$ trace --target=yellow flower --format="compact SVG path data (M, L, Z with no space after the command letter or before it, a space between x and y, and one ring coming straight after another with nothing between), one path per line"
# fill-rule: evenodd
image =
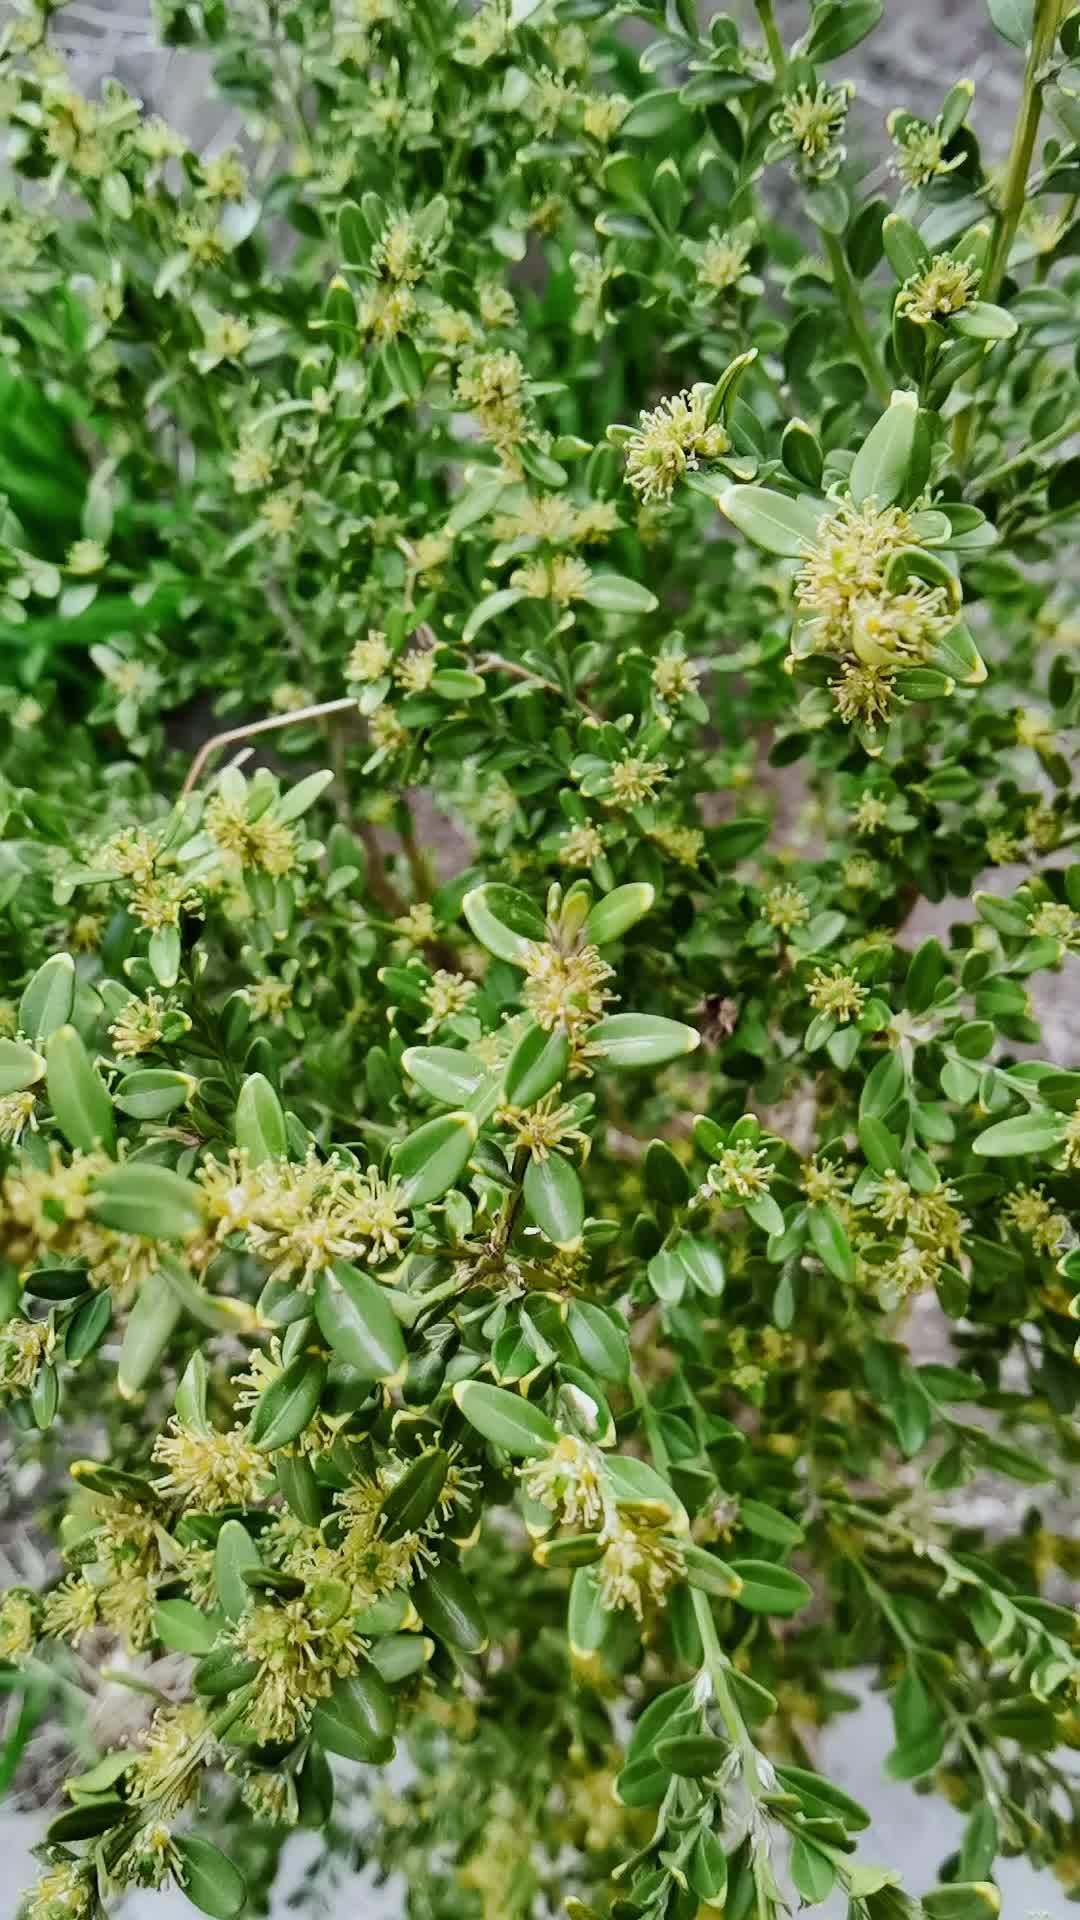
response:
M1001 1216L1019 1232L1029 1238L1037 1251L1047 1255L1057 1254L1071 1236L1070 1222L1065 1215L1055 1212L1041 1187L1030 1188L1018 1187L1006 1196L1001 1205Z
M536 1160L546 1160L551 1150L572 1142L588 1144L588 1137L575 1125L575 1110L572 1105L558 1103L558 1089L554 1089L531 1107L525 1108L506 1106L498 1110L496 1118L513 1132L517 1146L527 1148Z
M566 955L548 943L533 943L530 948L525 963L524 999L537 1024L549 1032L562 1030L573 1043L583 1039L585 1030L601 1017L605 1004L615 998L606 985L615 972L602 958L595 946L585 945Z
M979 273L972 264L944 252L934 256L926 267L907 279L897 295L895 311L922 326L934 321L943 321L966 308L978 295Z
M611 792L604 799L604 804L612 807L629 809L646 803L655 797L656 789L669 777L665 763L628 754L612 766L610 777Z
M151 1458L168 1469L154 1484L159 1492L195 1503L201 1510L212 1512L230 1506L251 1506L259 1497L269 1474L267 1459L253 1448L242 1430L199 1432L187 1427L174 1414L168 1422L169 1432L157 1435Z
M464 976L444 969L438 969L424 990L423 997L429 1011L429 1017L421 1029L426 1034L433 1033L441 1022L464 1010L476 990L475 983Z
M1080 942L1080 915L1064 902L1045 901L1027 913L1027 923L1032 935L1053 939L1061 946L1075 949Z
M560 839L558 857L561 864L572 867L590 867L603 851L603 843L599 832L593 824L586 823L571 827Z
M552 599L559 605L566 605L585 597L592 575L589 567L582 561L574 557L558 556L549 561L537 560L511 574L511 584L531 597Z
M33 1386L40 1368L52 1353L53 1339L48 1323L15 1317L0 1326L0 1392L24 1391Z
M645 501L669 499L678 480L688 471L697 469L700 460L718 458L731 445L721 422L706 423L711 389L704 385L664 398L652 411L642 411L639 425L631 434L626 445L626 470L628 483Z
M106 564L108 557L107 550L101 542L91 539L79 539L69 547L65 562L66 569L74 575L87 576L101 571Z
M355 643L349 655L346 667L346 678L351 681L374 682L388 674L393 663L393 653L384 633L375 629L369 629L366 638Z
M80 1863L62 1863L48 1868L24 1897L24 1903L19 1907L20 1920L92 1920L93 1911L97 1904L92 1882Z
M741 1201L754 1201L768 1192L775 1171L768 1160L766 1149L747 1140L741 1140L727 1146L719 1152L706 1177L709 1188L721 1195L734 1196Z
M413 946L419 946L431 942L436 936L436 927L433 909L429 902L419 902L410 906L406 913L396 918L393 924L398 933Z
M604 1487L603 1460L597 1449L575 1435L562 1434L546 1458L530 1461L518 1471L528 1499L548 1508L560 1524L576 1529L592 1530L599 1525L610 1505L613 1513L615 1504L607 1502Z
M894 138L896 148L895 169L905 185L913 189L927 186L935 179L949 173L963 163L963 150L948 161L944 156L945 140L939 120L932 125L911 120Z
M795 885L786 884L772 887L764 895L761 908L762 917L773 927L786 934L807 923L810 917L810 905L804 893Z
M701 670L692 662L680 654L663 655L657 660L652 672L652 683L663 700L676 704L686 697L697 692Z
M27 1126L36 1132L36 1096L31 1090L0 1097L0 1142L17 1147Z
M110 1025L109 1032L116 1056L121 1059L132 1058L151 1049L161 1040L164 1029L165 1004L161 995L151 989L143 999L132 997Z
M641 1622L646 1604L662 1604L669 1587L685 1575L685 1561L677 1543L650 1530L629 1527L616 1517L605 1533L605 1551L596 1571L602 1605L609 1610L629 1610Z
M746 271L750 249L749 238L738 239L721 235L716 228L711 228L707 242L702 246L697 264L697 276L700 284L714 292L725 292L733 288Z
M861 1012L867 996L867 989L858 982L855 976L835 964L830 972L818 967L812 976L807 989L807 998L816 1012L829 1014L842 1024L846 1024Z
M808 170L820 176L835 172L844 157L844 147L840 144L853 91L851 82L843 82L833 88L821 82L812 93L805 84L788 96L769 122L775 136L791 143L809 164Z

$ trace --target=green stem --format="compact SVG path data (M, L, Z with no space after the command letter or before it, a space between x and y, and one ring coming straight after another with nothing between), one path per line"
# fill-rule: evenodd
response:
M857 287L850 271L842 245L837 236L819 228L830 269L834 289L842 304L851 334L852 345L877 401L884 407L889 405L891 386L884 364L872 338Z
M758 1767L758 1755L738 1707L730 1684L728 1659L720 1645L708 1597L698 1589L692 1589L693 1609L704 1652L704 1664L712 1686L714 1696L729 1738L741 1757L747 1789L755 1799L760 1798L764 1791Z
M1032 37L1027 59L1020 105L1013 131L1004 184L980 287L980 299L993 302L1000 288L1025 203L1029 172L1042 110L1042 76L1045 63L1052 50L1065 0L1037 0ZM975 428L974 399L955 419L953 434L953 459L958 468L966 464Z
M1044 454L1052 450L1064 441L1080 431L1080 415L1071 415L1064 424L1036 441L1030 443L1019 452L974 477L974 484L979 488L987 488L995 485L1026 464L1039 461Z
M772 0L753 0L765 37L766 43L778 85L783 86L786 80L787 67L785 51L780 36L773 11Z

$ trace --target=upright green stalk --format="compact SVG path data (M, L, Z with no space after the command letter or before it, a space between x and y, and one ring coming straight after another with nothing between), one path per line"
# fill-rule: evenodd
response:
M852 345L877 400L883 407L889 404L891 385L882 359L873 341L859 294L839 238L826 230L820 229L835 291L842 303L851 333Z
M765 37L767 46L773 65L777 83L782 86L786 77L786 56L773 11L772 0L754 0L755 6Z
M1036 9L1019 110L1015 122L1002 193L980 287L980 298L993 303L1001 286L1025 202L1029 172L1042 112L1042 79L1044 66L1051 52L1064 8L1064 0L1036 0ZM959 468L966 463L975 426L975 400L955 419L953 437L954 462Z

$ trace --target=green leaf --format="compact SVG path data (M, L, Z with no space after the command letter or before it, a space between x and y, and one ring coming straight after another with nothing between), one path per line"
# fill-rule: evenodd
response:
M216 1621L184 1598L173 1598L159 1602L154 1611L154 1634L170 1650L194 1656L202 1656L209 1652L215 1644L221 1625L220 1618Z
M851 1285L855 1277L855 1257L843 1225L832 1207L825 1204L815 1204L808 1209L807 1220L810 1241L819 1258L830 1273L846 1285Z
M830 1856L801 1835L796 1835L791 1848L789 1868L793 1885L804 1901L811 1905L819 1904L829 1896L836 1882L837 1872Z
M882 237L887 257L898 279L903 283L929 265L931 256L929 250L914 227L900 216L890 213L883 222Z
M884 11L883 0L824 0L824 4L818 4L814 9L813 26L804 51L804 57L816 65L836 59L852 49L879 24Z
M613 573L593 573L581 596L585 603L601 611L617 613L644 614L654 611L659 604L656 595L635 580Z
M996 1886L988 1882L969 1882L935 1888L922 1896L923 1908L928 1920L996 1920L1001 1911L1001 1896Z
M508 587L489 594L473 609L462 630L462 645L468 647L479 631L489 622L518 604L525 597L523 589Z
M393 1541L408 1533L420 1530L437 1505L450 1467L450 1457L442 1448L428 1448L412 1460L384 1498L380 1514L382 1538Z
M1030 42L1034 27L1036 0L986 0L991 20L1000 36L1020 50L1025 50Z
M693 1735L677 1735L660 1740L655 1749L657 1759L670 1773L682 1777L703 1777L714 1773L722 1766L730 1750L726 1742L711 1735L697 1734Z
M653 1140L646 1149L642 1169L645 1188L650 1199L672 1208L683 1206L689 1201L692 1190L690 1178L683 1164L664 1140Z
M856 456L850 475L850 495L858 507L873 498L879 508L892 505L903 493L913 455L918 419L918 402L915 393L898 391L893 394L889 409L877 420Z
M477 1120L470 1112L456 1111L433 1119L409 1135L395 1151L392 1162L393 1172L403 1184L406 1206L419 1209L442 1197L458 1180L466 1167L478 1134Z
M567 1329L585 1367L599 1379L626 1383L629 1371L629 1342L626 1327L617 1325L611 1311L587 1300L573 1299L568 1306Z
M296 1440L307 1427L318 1409L326 1379L326 1361L317 1355L303 1352L288 1364L261 1394L252 1412L249 1431L252 1444L260 1452L269 1453Z
M98 1178L91 1197L90 1208L96 1218L116 1231L135 1234L154 1239L180 1239L198 1230L204 1220L205 1200L201 1189L172 1170L145 1162L131 1160Z
M654 887L647 883L629 883L616 888L597 903L587 917L583 931L583 938L599 947L619 938L652 909L656 896Z
M256 1544L242 1523L233 1517L224 1521L215 1544L214 1565L214 1579L220 1606L231 1621L238 1618L251 1603L251 1590L244 1577L246 1571L262 1567L263 1563Z
M738 1559L731 1563L732 1569L743 1584L737 1598L738 1604L752 1612L787 1617L797 1612L812 1599L812 1590L806 1581L786 1567L755 1559Z
M858 1126L859 1143L865 1158L872 1169L880 1175L901 1169L903 1164L900 1143L879 1118L869 1115L860 1119Z
M443 1046L420 1046L406 1049L402 1055L402 1066L423 1090L448 1105L458 1107L477 1093L488 1073L484 1064L466 1051Z
M136 1070L124 1076L115 1089L114 1099L117 1110L133 1118L155 1120L162 1119L189 1102L196 1083L189 1075L163 1068L145 1068Z
M560 1153L552 1153L543 1159L531 1157L524 1177L524 1199L530 1215L554 1244L563 1248L575 1246L579 1240L584 1223L585 1205L580 1179L574 1166Z
M860 1096L859 1107L860 1120L866 1118L885 1118L905 1091L906 1081L903 1060L899 1052L890 1050L877 1061L867 1077Z
M626 1013L609 1016L588 1030L586 1040L599 1049L605 1062L617 1071L662 1065L693 1052L701 1042L697 1029L661 1016Z
M147 1277L129 1314L118 1363L117 1384L121 1397L134 1398L156 1371L181 1316L182 1307L162 1272L154 1272Z
M482 1382L468 1380L456 1384L453 1389L454 1400L467 1421L486 1438L516 1457L543 1458L549 1453L558 1440L558 1431L544 1413L521 1396Z
M819 522L825 510L823 503L787 497L760 486L745 485L728 488L717 497L717 504L738 529L755 544L768 552L790 558L799 558L813 544Z
M315 1313L319 1328L334 1352L364 1380L392 1382L402 1377L407 1358L403 1335L384 1288L357 1267L338 1261L331 1273L321 1272L315 1286Z
M803 1529L798 1523L767 1503L754 1499L741 1499L739 1503L738 1519L740 1524L759 1537L779 1545L790 1546L798 1544L804 1537Z
M1004 309L994 304L981 301L975 301L951 316L949 324L953 331L966 337L990 341L999 341L1014 338L1018 331L1018 321Z
M469 1583L457 1565L448 1561L439 1565L421 1580L413 1583L409 1593L424 1624L439 1640L465 1654L478 1654L486 1647L488 1638L487 1627L481 1607Z
M983 1157L1043 1154L1051 1151L1064 1139L1067 1123L1064 1117L1052 1111L1034 1111L996 1124L980 1133L972 1143L974 1152Z
M506 1067L503 1086L503 1097L507 1104L523 1108L533 1105L562 1081L569 1066L570 1048L566 1035L559 1029L549 1033L535 1025L530 1025L511 1054Z
M255 1073L247 1076L242 1086L236 1109L235 1134L237 1145L247 1153L250 1165L255 1168L270 1158L285 1158L288 1152L288 1137L284 1113L277 1093L262 1073Z
M24 1041L0 1038L0 1097L28 1089L42 1078L46 1071L46 1059Z
M462 910L472 932L490 952L518 967L523 967L533 946L546 940L546 929L542 914L528 897L514 888L497 883L479 887L466 894L462 903Z
M57 953L47 960L34 972L23 993L19 1005L18 1026L34 1046L38 1046L55 1031L70 1020L74 1004L75 988L75 965L72 956L66 953Z
M47 1081L48 1098L59 1125L71 1147L87 1153L100 1149L115 1157L116 1133L114 1110L103 1081L91 1061L83 1040L73 1026L66 1025L56 1029L46 1041Z
M248 1891L243 1875L228 1857L215 1846L193 1833L173 1836L173 1843L180 1861L180 1879L187 1898L212 1920L240 1920L247 1907Z

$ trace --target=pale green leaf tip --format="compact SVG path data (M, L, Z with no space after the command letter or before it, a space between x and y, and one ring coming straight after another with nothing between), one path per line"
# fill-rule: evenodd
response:
M902 408L912 411L918 411L918 397L916 393L909 389L892 390L890 398L890 408Z
M445 1116L450 1120L454 1122L469 1134L471 1142L476 1140L478 1133L478 1125L476 1117L472 1114L465 1110L458 1110Z

